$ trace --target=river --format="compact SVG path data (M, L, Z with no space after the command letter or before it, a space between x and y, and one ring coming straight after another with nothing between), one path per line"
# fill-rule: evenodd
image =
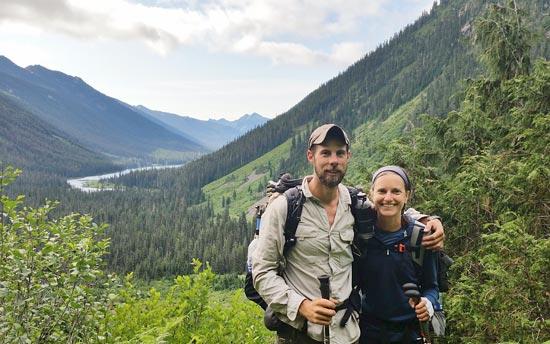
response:
M175 168L183 166L181 163L177 165L154 165L143 167L127 169L117 172L99 175L83 177L79 178L72 179L68 179L67 182L71 187L71 188L78 189L84 192L109 191L114 189L110 188L98 188L89 186L90 182L93 182L105 179L122 176L131 172L152 169L158 169Z

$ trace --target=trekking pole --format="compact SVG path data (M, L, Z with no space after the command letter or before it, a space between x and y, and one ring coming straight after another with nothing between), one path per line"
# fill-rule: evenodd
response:
M407 283L402 286L405 296L413 300L415 307L420 301L421 295L416 284L412 283ZM429 325L427 321L419 321L420 325L420 334L422 338L422 342L425 344L431 344L431 341L429 337Z
M330 299L330 287L329 276L325 275L318 277L318 279L320 283L320 287L321 295L323 299ZM330 344L330 327L329 325L325 325L323 329L323 343L326 344Z

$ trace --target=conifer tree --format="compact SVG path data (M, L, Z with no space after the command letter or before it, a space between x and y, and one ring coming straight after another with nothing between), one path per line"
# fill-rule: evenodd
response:
M481 49L480 57L494 78L503 80L507 80L519 75L523 75L528 73L530 64L530 54L532 35L526 26L525 22L526 12L519 8L516 0L508 0L507 5L491 4L486 16L481 17L475 22L474 41Z

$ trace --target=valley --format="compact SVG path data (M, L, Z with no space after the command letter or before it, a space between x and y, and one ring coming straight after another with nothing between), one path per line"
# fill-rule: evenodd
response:
M2 197L0 243L0 298L8 305L18 305L60 287L41 322L45 329L55 315L54 304L74 305L74 320L88 311L77 307L84 303L93 314L80 322L86 337L105 329L101 343L182 342L234 342L261 343L274 339L261 323L261 311L245 299L237 285L242 282L248 247L254 232L254 205L264 202L266 183L287 171L297 177L312 173L305 156L309 132L322 123L337 123L350 134L352 156L344 184L368 188L371 173L383 164L403 165L412 175L415 188L411 204L424 212L442 216L447 236L445 249L456 261L450 272L452 287L444 298L450 332L448 342L506 342L537 343L549 340L547 287L550 244L548 237L549 211L550 51L547 20L548 4L541 0L520 1L523 11L511 11L472 0L439 1L415 21L272 120L251 112L235 120L203 120L128 104L100 92L79 78L39 66L19 67L6 57L0 57L0 187ZM523 34L500 36L482 25L486 15L498 16L488 22L508 23L510 31ZM27 291L10 295L21 280L29 281ZM82 301L90 291L90 304L71 300L70 285ZM13 313L23 318L35 314L13 306ZM246 324L246 330L235 334L227 324L236 327ZM13 325L8 332L20 337L24 331ZM30 272L40 271L36 280ZM509 298L511 289L518 297Z

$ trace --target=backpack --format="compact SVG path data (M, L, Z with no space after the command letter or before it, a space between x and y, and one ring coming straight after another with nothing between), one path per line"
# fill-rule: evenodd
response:
M296 243L296 231L301 218L302 209L306 199L303 193L301 185L303 179L292 179L290 174L287 173L282 175L277 183L271 182L268 186L268 195L275 193L282 193L287 201L287 213L283 232L285 240L283 247L283 256L286 256L289 251ZM261 306L266 312L264 319L267 329L275 330L278 323L273 317L266 303L253 286L252 275L250 264L247 264L247 270L244 289L247 298ZM351 198L351 212L355 219L354 232L357 233L357 228L360 223L366 227L369 222L372 229L373 220L370 208L366 209L369 214L362 212L358 209L358 204L366 199L366 195L358 188L349 187L347 188ZM337 308L337 310L346 309L346 314L342 317L341 326L343 327L351 315L353 310L360 311L360 297L358 288L354 288L349 299ZM256 234L254 239L249 246L249 258L251 252L255 247L254 241L257 240L257 236L259 228L259 221L256 221ZM352 249L353 255L360 255L357 249ZM257 218L261 218L261 212L257 211ZM367 221L369 215L372 220Z

